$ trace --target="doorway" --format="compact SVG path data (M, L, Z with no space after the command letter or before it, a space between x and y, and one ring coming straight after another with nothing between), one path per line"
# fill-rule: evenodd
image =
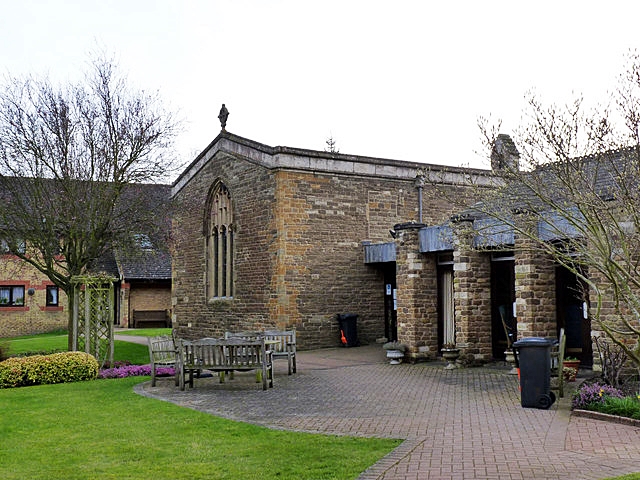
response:
M584 285L575 273L559 265L556 269L556 281L557 331L564 327L566 338L566 356L579 358L581 366L591 367L593 363L593 355L591 337L591 323L587 313L587 298Z
M383 271L384 277L384 286L385 290L384 295L385 334L385 337L390 341L397 341L397 318L396 275L396 266L395 262L384 263Z
M507 335L511 341L516 341L516 324L513 312L513 307L515 300L515 263L513 253L507 252L493 255L491 263L491 322L492 355L494 359L505 359L505 351L508 346Z
M456 340L455 333L454 288L453 257L452 253L447 253L438 255L437 264L438 320L438 352L442 349L444 344L455 344Z

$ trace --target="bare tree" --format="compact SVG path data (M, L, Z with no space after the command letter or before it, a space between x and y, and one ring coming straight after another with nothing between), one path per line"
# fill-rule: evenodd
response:
M0 93L0 237L9 251L44 274L68 295L71 306L73 291L70 278L85 273L89 265L113 248L124 248L135 240L131 234L142 233L150 235L161 230L157 220L166 218L166 198L150 198L150 189L142 184L167 177L174 165L173 159L167 156L178 128L174 115L164 109L158 95L132 89L111 60L100 57L92 61L83 82L55 85L45 78L9 78ZM155 203L150 211L150 199Z
M636 367L640 366L640 57L635 53L631 53L617 90L611 94L612 105L586 109L584 99L579 97L565 105L547 105L532 93L527 94L528 105L523 125L515 132L514 139L520 154L517 162L495 162L501 140L497 129L482 118L479 123L499 186L472 207L460 205L467 218L486 218L494 220L487 223L495 234L497 224L528 240L529 246L548 256L577 275L588 289L591 302L591 316L598 330L625 352Z

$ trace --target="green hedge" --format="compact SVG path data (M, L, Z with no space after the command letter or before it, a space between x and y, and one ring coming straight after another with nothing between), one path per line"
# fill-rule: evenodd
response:
M10 358L0 363L0 388L7 388L32 385L62 383L97 379L99 368L98 363L93 356L83 352L63 352L47 355L37 355L19 358Z

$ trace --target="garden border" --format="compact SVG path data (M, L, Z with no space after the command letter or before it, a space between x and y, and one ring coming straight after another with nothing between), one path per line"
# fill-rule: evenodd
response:
M628 425L638 427L640 427L640 420L614 415L594 411L579 409L573 409L572 413L579 417L583 417L593 419Z

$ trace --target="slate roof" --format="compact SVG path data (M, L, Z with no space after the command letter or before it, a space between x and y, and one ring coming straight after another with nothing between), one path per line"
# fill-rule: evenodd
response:
M154 249L145 249L132 253L126 253L120 252L116 254L116 259L120 276L126 281L135 280L171 280L171 257L169 253Z
M168 251L165 234L170 229L169 218L155 218L157 230L156 232L130 232L134 237L138 237L137 243L128 250L119 250L115 252L115 260L117 264L120 278L126 281L135 280L171 280L171 257ZM144 208L153 211L155 206L169 201L171 187L167 185L155 184L138 184L134 187L139 190L135 193L136 200L142 198ZM129 201L129 195L125 189L122 198L125 202Z
M115 257L113 252L109 251L104 255L90 263L88 270L92 273L96 274L103 273L115 278L119 278L119 272Z
M638 169L638 153L634 147L614 150L595 155L578 158L560 163L544 165L525 175L526 181L509 183L501 189L498 204L513 211L520 209L531 209L541 212L549 209L549 203L541 201L525 182L529 180L532 184L545 186L545 193L549 195L549 199L569 209L574 204L567 194L558 178L558 169L563 168L561 175L565 178L586 183L585 187L605 201L614 199L616 191L631 187L628 182L635 182L639 180L635 174ZM472 220L488 217L483 212L487 209L486 202L479 202L459 212L451 218L455 220L467 219ZM636 161L636 165L631 164Z
M171 257L168 251L165 234L170 227L169 218L161 215L157 215L153 217L155 225L152 232L142 232L130 231L132 236L142 233L150 238L152 245L151 249L142 247L134 244L130 249L107 252L89 265L88 270L94 273L105 273L116 278L127 280L171 280ZM113 223L115 227L127 231L127 213L130 205L152 212L160 209L156 207L170 201L170 186L161 184L128 184L121 194L116 210L116 217ZM29 182L44 180L16 177L4 177L4 181L11 181L17 191L22 190L22 184L25 184L25 191L30 191L26 186ZM6 190L0 192L0 201L6 201L10 199L11 193ZM55 183L51 180L47 186L52 185L55 189Z

